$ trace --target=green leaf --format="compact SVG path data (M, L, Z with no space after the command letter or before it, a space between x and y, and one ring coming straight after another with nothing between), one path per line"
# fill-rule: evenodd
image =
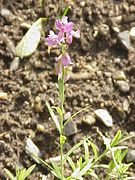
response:
M63 15L62 13L62 17L67 15L69 8L69 6L67 6L64 10Z
M22 58L30 55L35 51L40 41L42 29L42 23L45 19L46 21L46 18L40 18L35 22L33 24L27 32L19 43L16 47L16 56L18 56Z
M24 180L25 178L26 169L25 168L21 170L18 177L17 176L17 180Z
M78 178L83 176L89 169L90 171L90 169L92 165L93 158L91 158L91 160L90 158L88 162L84 167L79 173Z
M56 109L57 112L62 119L63 115L63 114L61 109L62 108L53 106L50 108Z
M95 178L93 179L100 180L97 175L94 171L90 171L88 174L93 177Z
M121 154L121 160L123 160L128 152L128 146L127 149L124 150Z
M84 111L90 107L91 106L88 106L80 110L74 114L69 118L67 120L64 124L64 126L70 121L77 115L83 111Z
M57 118L52 109L47 101L46 100L46 105L51 116L57 128L61 135L61 130L59 122Z
M98 157L97 149L96 145L89 140L90 145L92 148L94 155L95 161Z
M69 163L73 171L76 169L75 165L72 159L71 159L68 155L67 160Z
M26 170L24 178L28 177L32 171L33 171L36 166L36 164L33 165Z
M116 146L117 145L119 140L121 139L122 135L120 130L118 130L110 145L112 147Z
M37 161L40 161L43 165L47 167L51 170L53 171L53 168L45 161L44 161L35 154L33 152L33 156L39 160Z
M82 155L77 162L77 168L78 166L81 170L83 167L83 160Z
M73 146L67 153L64 157L64 160L66 160L68 156L70 156L74 151L75 153L75 149L76 151L84 142L84 140L81 140L81 141ZM84 138L87 140L89 138Z
M4 168L5 173L10 179L11 180L15 180L15 178L12 174L8 169Z
M60 167L56 164L58 163L56 163L52 161L53 162L51 162L54 170L52 171L56 173L54 174L57 178L61 179L61 174Z
M84 139L84 144L85 154L84 159L85 157L85 162L88 162L89 158L89 149L88 144Z

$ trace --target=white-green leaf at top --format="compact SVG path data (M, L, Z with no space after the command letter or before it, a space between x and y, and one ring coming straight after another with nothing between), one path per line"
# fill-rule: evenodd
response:
M44 18L40 18L35 22L33 24L27 32L19 43L16 47L16 55L22 58L30 55L35 51L40 41L42 29L42 21L46 19Z

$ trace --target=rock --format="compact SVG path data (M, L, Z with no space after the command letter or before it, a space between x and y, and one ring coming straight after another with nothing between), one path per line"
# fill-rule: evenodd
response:
M41 162L35 157L38 156L36 157L41 157L41 153L39 149L29 137L26 141L26 147L25 145L26 152L34 161L40 164Z
M100 120L108 127L112 127L113 123L113 120L111 116L108 112L107 110L103 109L99 109L94 111L96 117Z
M93 125L96 121L95 117L91 115L86 115L86 117L84 117L82 121L85 123L89 125Z
M77 133L77 128L75 123L72 119L71 121L67 123L64 129L64 132L65 136L69 136L73 135Z
M41 124L37 124L37 131L40 132L44 132L45 129L43 125Z
M119 33L120 31L120 29L118 27L114 26L111 28L115 31L113 32Z
M1 92L0 93L0 100L7 100L8 98L8 97L7 93Z
M11 63L10 67L10 71L16 71L18 69L20 62L20 61L19 57L15 57Z
M36 112L41 112L42 110L41 98L38 96L35 97L34 108Z
M135 40L135 27L134 27L132 28L131 28L130 32L130 36L131 40Z
M84 7L86 3L85 1L81 1L80 4L81 7Z
M120 41L127 50L130 48L130 34L128 30L118 33L118 37Z
M0 12L1 16L5 17L12 16L12 14L10 10L3 8L3 10L2 8Z
M126 77L123 71L115 71L112 75L113 79L116 80L126 80Z
M111 78L112 75L111 72L104 72L104 76L108 78Z
M64 120L66 120L70 118L71 116L71 112L69 111L65 113L64 114Z
M121 92L125 93L129 92L130 88L128 83L126 81L120 80L119 81L115 81L116 86L118 87Z
M131 150L129 150L126 157L127 162L134 162L135 164L135 149Z
M128 112L129 107L129 103L127 99L125 99L123 103L123 110L127 112Z
M1 16L3 16L5 18L8 23L12 23L12 22L15 18L15 17L10 10L3 8L3 10L2 8L0 12Z

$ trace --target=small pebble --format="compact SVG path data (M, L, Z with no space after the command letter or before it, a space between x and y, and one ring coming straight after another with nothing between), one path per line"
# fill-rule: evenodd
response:
M84 7L86 3L84 2L86 1L81 1L80 4L81 7Z
M10 67L10 71L16 71L18 69L20 62L20 58L19 57L15 57L11 63Z
M0 93L0 100L7 100L8 98L8 97L7 93L1 92Z
M131 150L129 150L126 157L127 162L131 162L135 163L135 149Z
M40 132L44 132L45 129L43 125L41 124L37 124L37 131Z
M91 126L92 125L96 122L96 121L95 117L91 115L86 115L88 116L84 117L82 121L87 124Z
M94 111L96 117L100 120L108 127L112 127L113 123L113 120L111 116L108 112L107 110L103 109L99 109Z
M130 48L130 35L128 30L118 33L118 36L120 41L127 50Z
M111 28L115 31L113 32L119 33L120 31L121 30L117 27L115 26Z
M10 10L3 8L3 10L2 8L0 12L1 16L3 16L5 18L8 23L12 23L12 22L15 18L15 17Z
M126 80L126 77L123 71L115 71L112 75L114 80Z
M35 97L34 108L36 112L41 112L42 110L41 98L38 96Z
M41 157L41 153L39 149L29 137L26 142L26 147L25 145L26 152L34 161L40 164L40 161L34 156ZM35 155L36 156L33 155L34 153Z
M129 103L127 99L125 99L123 103L123 110L127 112L128 112L129 108Z
M5 17L12 16L12 14L10 10L3 8L3 10L2 8L0 12L1 16Z
M71 116L71 112L69 111L70 112L66 112L64 115L64 120L66 120L70 118Z
M25 22L24 22L20 24L21 27L27 29L28 29L32 26L31 25Z
M131 40L135 40L135 27L134 27L132 28L131 28L130 32L130 36Z
M77 128L75 123L74 120L71 120L71 121L67 123L64 129L64 132L65 136L69 136L68 137L72 135L75 135L77 132Z
M118 87L121 92L125 93L129 92L130 88L128 83L126 81L120 80L119 81L115 81L116 86Z

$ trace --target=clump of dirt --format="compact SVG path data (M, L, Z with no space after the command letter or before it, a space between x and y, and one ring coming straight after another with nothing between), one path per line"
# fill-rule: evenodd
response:
M82 113L76 117L75 122L77 126L77 133L69 139L69 143L67 143L65 149L69 149L72 145L80 140L82 136L90 136L96 144L100 147L101 139L97 134L95 130L96 127L108 136L113 137L116 131L120 129L128 134L134 131L135 117L135 65L134 42L131 41L129 47L125 47L119 38L117 33L132 29L135 24L135 5L134 0L129 0L119 1L113 0L107 1L99 0L91 1L87 0L83 1L79 0L68 3L54 0L45 1L41 8L36 1L29 0L25 1L18 0L6 1L2 0L0 3L0 30L1 34L0 39L0 91L8 94L6 99L0 99L0 120L1 124L0 129L0 175L1 179L6 179L3 171L4 167L14 171L16 165L28 167L35 162L26 154L25 149L26 140L29 136L35 143L41 151L43 159L58 155L59 148L58 141L58 134L45 106L45 100L49 101L52 105L57 105L58 101L58 94L56 89L57 78L54 74L54 59L59 53L59 49L52 49L49 55L44 40L43 36L41 42L36 52L31 56L20 60L15 70L11 71L11 65L15 58L14 49L15 47L27 30L22 27L20 23L25 22L31 25L34 21L40 17L47 17L48 20L44 27L46 35L50 29L54 27L55 18L61 15L67 5L70 5L70 9L68 12L69 19L75 23L75 28L81 30L81 39L73 41L73 46L69 47L69 52L74 63L70 80L66 83L66 97L65 112L69 112L73 113L89 105L95 110L100 108L107 109L112 116L114 122L112 128L105 127L102 123L98 122L87 127L81 120L93 112ZM124 80L129 88L127 91L123 91L116 85L114 76L118 72L123 72L125 77ZM43 168L39 164L32 176L36 179L39 175L48 173L47 169ZM135 149L135 140L131 139L127 144L130 149ZM37 131L37 124L43 125L45 130L42 133ZM35 109L36 97L40 102L40 106L38 110ZM133 169L130 170L134 173Z

